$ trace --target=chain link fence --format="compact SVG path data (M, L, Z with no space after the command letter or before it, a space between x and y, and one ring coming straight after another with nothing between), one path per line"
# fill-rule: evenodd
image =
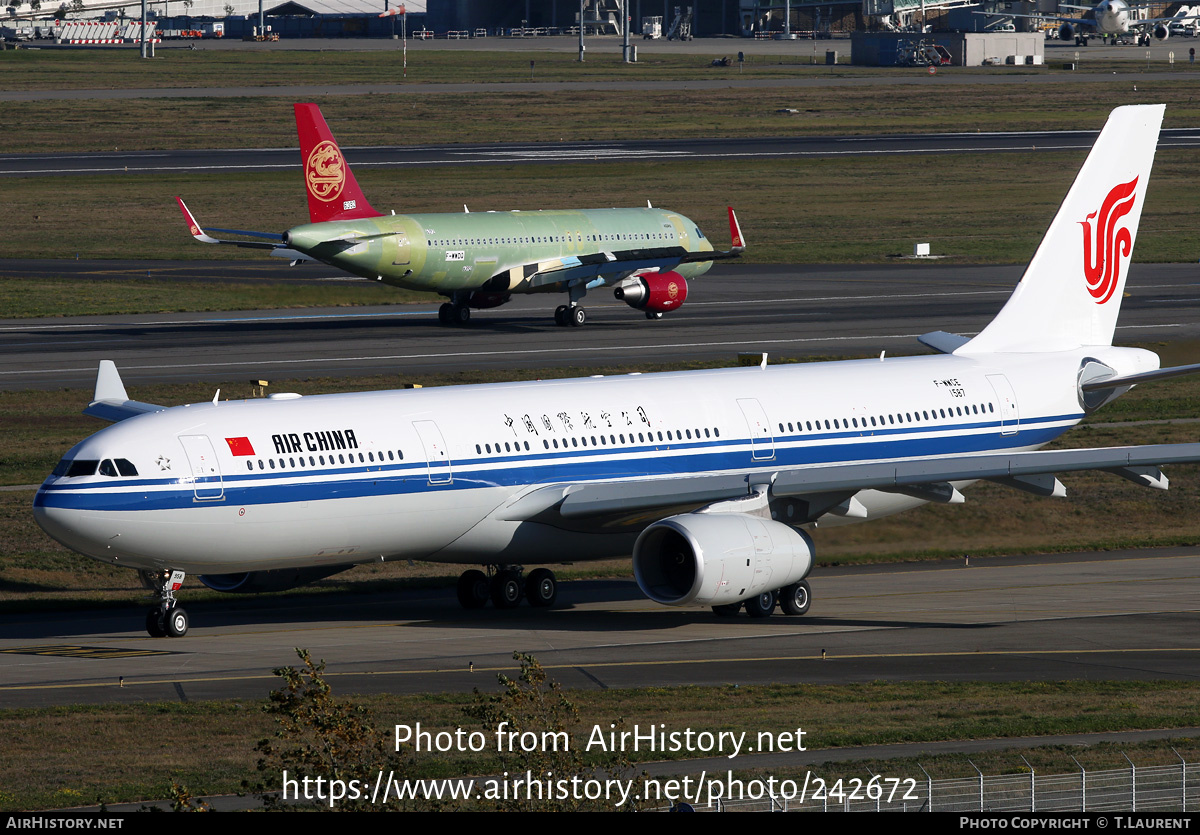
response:
M793 811L864 812L869 811L978 813L1105 812L1200 812L1200 764L1181 761L1178 765L1138 767L1131 762L1128 768L1086 770L1081 766L1077 773L1038 775L1031 769L1024 773L935 780L926 775L897 781L845 780L815 784L815 778L796 784L805 788L789 796L756 793L756 781L751 778L737 782L741 785L723 787L728 799L693 806L695 811Z

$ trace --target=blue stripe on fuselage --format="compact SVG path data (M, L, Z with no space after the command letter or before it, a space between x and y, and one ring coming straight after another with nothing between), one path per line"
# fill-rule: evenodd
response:
M594 447L544 450L517 455L461 459L453 464L453 481L430 484L427 465L424 461L372 467L223 474L223 486L207 480L198 486L209 490L224 486L222 499L195 499L192 481L115 479L81 484L56 483L44 485L35 498L35 506L104 511L162 510L197 506L257 505L455 490L646 477L793 468L810 465L973 453L1043 445L1071 427L1052 425L1080 419L1078 414L1023 421L1019 432L1003 436L998 421L951 427L954 434L931 437L904 437L932 431L930 427L909 427L879 431L849 431L775 437L773 458L753 460L749 438L685 443L642 444L620 448ZM175 485L175 490L143 492L136 487ZM289 483L262 483L283 478L303 479ZM992 430L984 433L967 434L980 429Z

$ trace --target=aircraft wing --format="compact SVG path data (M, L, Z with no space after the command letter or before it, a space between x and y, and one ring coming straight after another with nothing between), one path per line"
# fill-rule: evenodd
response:
M1078 17L1063 17L1046 14L1018 14L1005 11L992 13L978 12L972 13L993 17L1001 17L1019 19L1028 19L1049 22L1069 23L1073 25L1097 27L1097 23L1094 19ZM1086 8L1079 7L1060 5L1060 8ZM1085 9L1091 10L1092 6Z
M293 261L313 261L310 257L283 245L281 234L245 230L225 229L212 229L213 232L265 239L258 241L228 240L211 237L198 223L181 198L177 196L176 199L192 236L201 243L230 245L245 248L269 250L272 256L287 258Z
M1057 473L1104 470L1146 487L1167 489L1168 481L1159 468L1165 464L1200 463L1200 442L1122 447L997 453L789 467L746 474L725 473L540 486L512 501L496 515L510 521L577 522L604 519L633 524L660 517L665 508L681 513L718 502L745 498L766 487L771 498L808 499L810 512L806 522L840 507L850 516L854 493L868 489L905 494L928 501L954 503L964 501L953 482L989 480L1041 496L1064 496L1065 490L1055 477Z
M731 249L723 251L691 251L681 246L667 247L652 247L609 251L581 256L566 256L525 265L515 268L523 279L534 287L563 283L583 279L605 278L608 284L635 273L670 270L684 263L707 262L739 257L746 248L734 208L728 207L731 241Z
M167 407L133 400L129 398L119 373L114 363L109 360L102 360L99 365L93 400L83 411L84 414L112 422L115 422L149 412L161 411Z

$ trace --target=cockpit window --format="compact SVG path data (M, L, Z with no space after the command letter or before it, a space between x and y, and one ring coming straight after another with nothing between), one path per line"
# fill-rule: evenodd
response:
M76 477L94 475L96 472L100 462L94 459L77 459L65 463L69 463L65 473L66 477Z
M99 474L110 477L131 477L139 475L135 465L127 459L105 459L101 461L94 459L62 459L54 469L52 475L59 477L79 477Z

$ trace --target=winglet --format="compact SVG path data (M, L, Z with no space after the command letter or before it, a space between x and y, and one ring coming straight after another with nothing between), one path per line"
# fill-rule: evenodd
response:
M102 360L99 365L93 400L83 411L83 414L115 422L142 414L164 410L163 406L130 400L115 364L110 360Z
M730 231L732 246L732 250L736 252L742 252L745 248L745 244L736 214L732 207L728 207Z
M128 401L129 398L118 370L113 361L109 360L101 360L99 365L93 400L96 401L109 400L121 402Z
M197 240L206 243L219 243L219 241L207 235L195 219L180 197L177 196L176 199L183 214L185 221L188 225L190 234ZM104 361L109 363L111 366L111 361ZM101 367L103 370L103 363Z

